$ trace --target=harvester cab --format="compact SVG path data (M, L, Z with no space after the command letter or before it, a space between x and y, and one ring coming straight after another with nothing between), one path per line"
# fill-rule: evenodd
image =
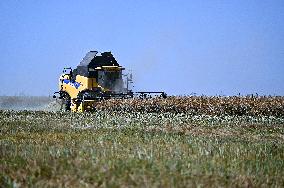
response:
M116 60L113 56L111 52L98 53L98 51L89 51L80 63L73 71L71 67L63 68L63 73L59 79L59 92L55 92L63 102L62 107L64 106L65 110L70 110L74 112L81 112L86 111L93 110L95 105L97 101L109 99L114 98L132 98L136 95L144 96L154 94L161 94L161 96L166 97L165 92L133 92L129 88L129 84L132 83L132 74L126 76L126 81L124 82L123 76L125 76L122 71L126 69L120 66Z

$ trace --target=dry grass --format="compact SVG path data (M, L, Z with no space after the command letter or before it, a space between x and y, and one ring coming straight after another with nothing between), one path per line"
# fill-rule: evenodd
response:
M6 111L0 111L0 184L4 187L11 187L15 186L28 187L284 187L284 119L280 117L264 116L230 116L194 115L190 113L173 113L167 112L157 113L110 111L97 111L93 113L71 114L62 112Z

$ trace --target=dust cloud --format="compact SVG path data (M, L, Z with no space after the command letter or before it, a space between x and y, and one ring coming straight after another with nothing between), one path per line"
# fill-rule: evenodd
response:
M56 111L60 110L60 102L55 99L54 99L51 97L46 97L26 96L0 96L0 110L11 110L20 111L24 110L39 111Z

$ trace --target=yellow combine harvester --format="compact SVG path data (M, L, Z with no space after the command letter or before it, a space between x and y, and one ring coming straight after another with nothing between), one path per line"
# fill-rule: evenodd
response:
M65 110L70 110L73 112L81 112L93 110L97 101L110 99L113 98L132 98L136 96L143 98L151 97L153 94L158 95L165 98L166 94L163 92L134 92L128 88L130 82L132 84L132 75L126 78L126 82L124 82L123 76L124 76L122 72L124 68L120 66L116 60L110 52L105 52L100 54L96 51L89 51L77 67L76 69L72 70L72 68L64 68L63 73L59 79L59 92L55 92L54 98L56 98L56 94L58 94L63 103Z

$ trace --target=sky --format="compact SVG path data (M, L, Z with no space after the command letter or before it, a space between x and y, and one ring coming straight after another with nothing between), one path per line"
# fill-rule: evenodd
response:
M235 95L239 94L284 95L284 0L278 0L171 0L84 0L80 1L64 0L50 0L46 1L30 0L13 0L9 1L0 1L0 66L1 80L0 95L22 95L47 96L58 90L58 79L64 67L76 67L88 51L93 50L102 51L111 51L119 63L134 74L134 91L164 91L170 95Z

